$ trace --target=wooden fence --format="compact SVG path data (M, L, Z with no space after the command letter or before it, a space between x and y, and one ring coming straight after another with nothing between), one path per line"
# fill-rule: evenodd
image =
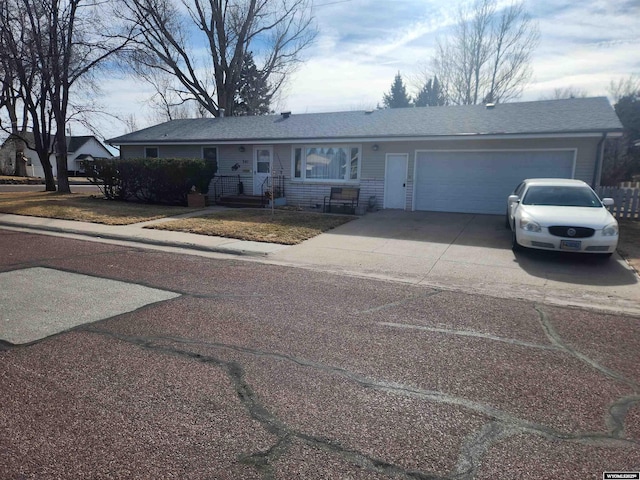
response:
M615 203L613 207L609 207L609 209L614 216L619 219L640 219L640 188L628 188L601 186L596 190L601 199L606 197L613 198Z

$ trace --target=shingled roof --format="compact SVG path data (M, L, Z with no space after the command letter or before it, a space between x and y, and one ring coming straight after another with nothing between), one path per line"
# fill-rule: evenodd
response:
M430 107L323 113L191 119L174 120L109 140L108 143L117 145L138 144L169 144L192 143L243 142L249 143L279 141L362 139L396 139L422 137L428 138L447 136L551 134L571 134L617 132L622 131L622 126L606 97L569 99L498 104L494 106L477 105Z

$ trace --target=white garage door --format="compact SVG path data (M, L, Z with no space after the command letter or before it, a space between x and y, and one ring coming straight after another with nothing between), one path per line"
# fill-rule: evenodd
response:
M519 151L478 151L476 152L417 152L414 184L414 210L502 214L506 207L506 198L523 179L548 177L561 178L573 178L574 151L535 151L531 152Z

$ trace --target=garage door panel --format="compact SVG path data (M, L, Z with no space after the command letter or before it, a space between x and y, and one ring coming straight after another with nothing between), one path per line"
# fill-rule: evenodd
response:
M417 152L414 186L415 192L415 210L424 210L475 213L504 213L506 198L523 179L539 177L573 178L574 151L499 152L480 151L478 152Z

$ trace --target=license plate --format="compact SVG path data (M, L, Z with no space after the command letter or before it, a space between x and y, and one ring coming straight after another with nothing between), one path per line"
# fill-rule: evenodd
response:
M560 249L569 250L580 250L581 248L581 241L571 240L561 240L560 245Z

